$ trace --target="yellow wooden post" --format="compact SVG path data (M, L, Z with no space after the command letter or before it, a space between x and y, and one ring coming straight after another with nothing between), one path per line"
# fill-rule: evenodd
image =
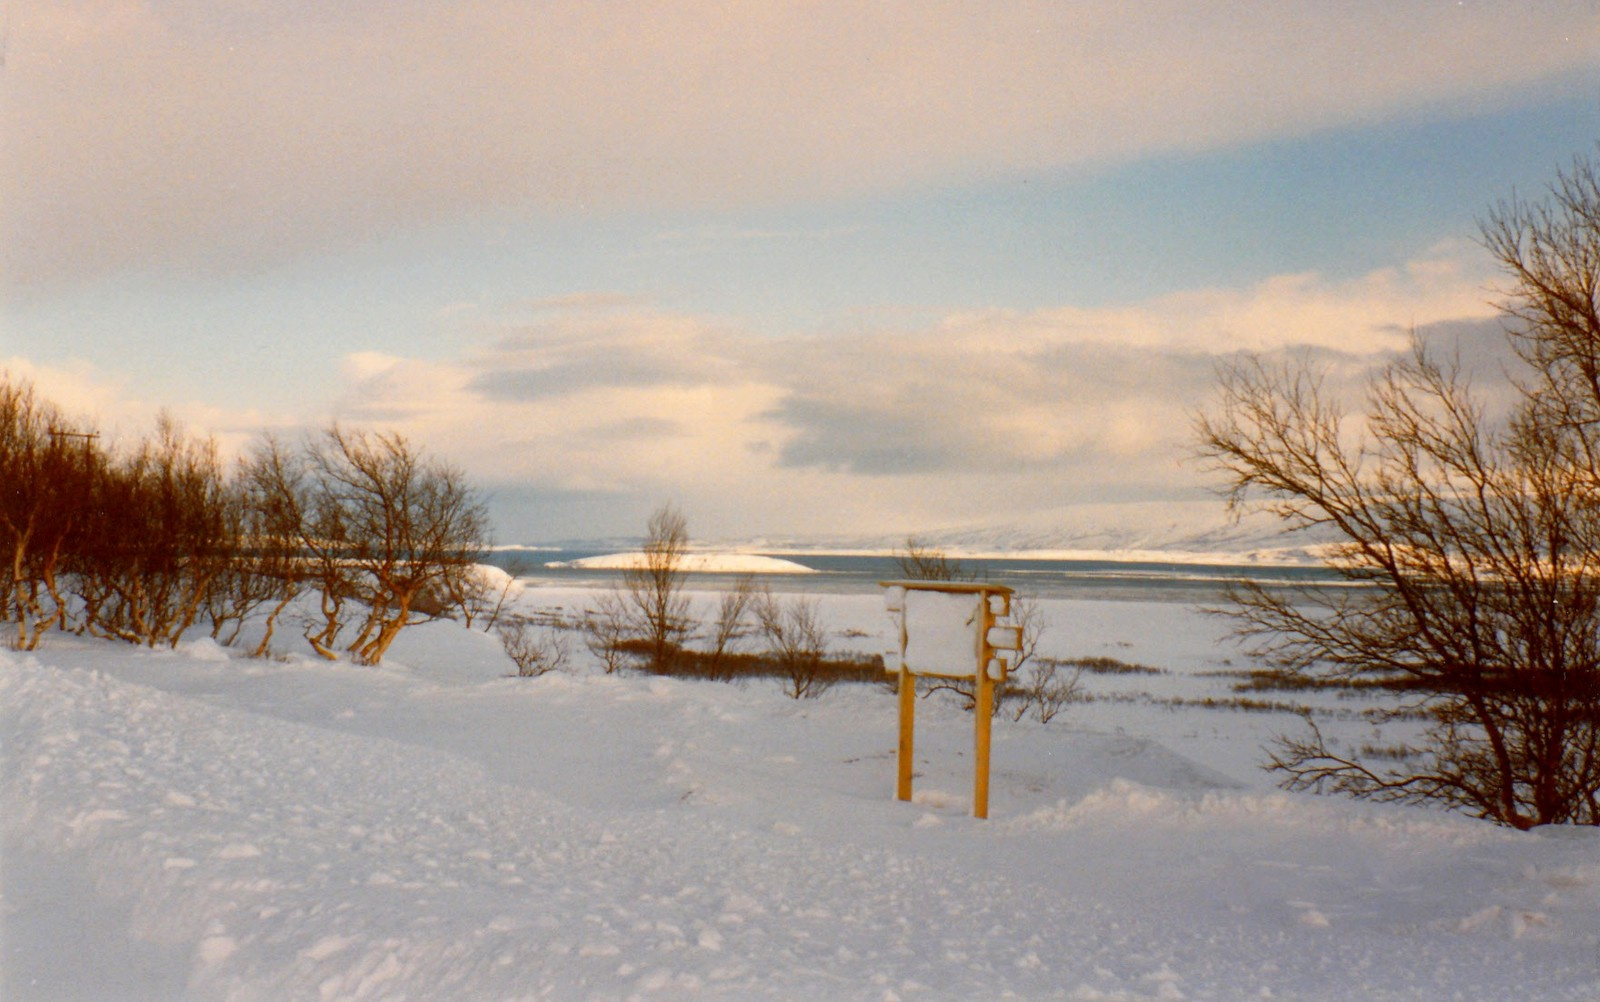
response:
M975 713L975 763L973 809L973 817L986 820L988 812L991 730L994 684L987 676L987 672L981 669L977 681Z
M974 769L973 817L987 819L991 752L991 731L995 682L989 676L989 663L996 656L988 635L996 620L995 611L991 604L991 591L985 590L979 593L980 602L978 640L976 645L977 673L975 678ZM995 593L1001 595L1009 613L1009 594Z
M897 796L899 800L910 801L912 794L912 782L914 743L915 681L911 672L903 667L899 673L899 736L897 752Z

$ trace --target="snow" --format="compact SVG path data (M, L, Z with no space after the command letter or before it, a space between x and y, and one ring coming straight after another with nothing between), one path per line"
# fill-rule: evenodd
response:
M680 568L687 573L757 574L806 574L815 573L813 569L792 561L757 554L734 552L693 552L683 555ZM569 561L550 562L547 566L599 570L620 570L645 566L646 553L634 551L581 558Z
M971 679L977 676L977 654L983 598L976 594L910 590L895 586L886 598L892 618L886 665L898 670L902 664L918 674Z
M1253 765L1261 739L1293 718L1197 709L1145 697L1210 692L1207 672L1240 655L1219 643L1226 625L1176 605L1046 601L1047 647L1062 656L1103 654L1167 669L1163 675L1086 679L1099 693L1130 696L1075 705L1053 723L996 721L990 821L969 818L971 717L936 696L918 706L915 799L894 801L895 701L887 685L838 686L817 700L790 701L773 681L739 685L577 671L516 679L493 637L441 622L406 630L382 667L329 664L299 652L257 662L201 639L164 652L56 635L37 653L0 652L0 868L0 998L33 999L683 999L1600 999L1600 831L1558 828L1519 833L1454 814L1279 792ZM883 650L888 623L878 596L821 596L841 646ZM578 588L531 591L520 600L571 612L589 597ZM1332 718L1356 737L1370 725Z
M499 567L487 564L475 564L471 570L471 575L482 589L492 594L507 593L510 597L521 593L522 583L505 570Z

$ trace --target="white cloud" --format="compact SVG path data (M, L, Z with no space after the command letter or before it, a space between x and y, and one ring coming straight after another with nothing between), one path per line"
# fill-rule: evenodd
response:
M40 365L25 358L0 356L0 372L12 379L29 383L41 398L48 400L70 416L100 420L107 414L118 420L134 411L146 417L143 406L130 406L126 401L126 380L99 373L86 364L63 366Z
M1332 280L1313 272L1273 276L1248 287L1187 290L1123 307L1086 309L1068 307L1030 312L1008 311L975 312L948 317L944 328L952 340L988 351L1036 352L1067 344L1098 344L1196 352L1263 351L1292 346L1323 347L1358 353L1393 349L1404 344L1408 329L1448 319L1494 315L1488 284L1493 273L1487 255L1468 245L1441 245L1423 258L1342 281Z
M125 375L108 373L82 362L65 365L42 365L21 357L0 357L0 376L30 384L39 398L56 406L73 426L88 428L102 435L104 444L113 449L136 443L151 434L163 411L194 434L215 438L224 455L235 455L263 430L284 425L284 419L250 409L234 410L187 401L151 401L136 394Z
M1600 67L1600 11L1586 0L1509 4L1279 4L1238 7L1170 1L1112 5L933 2L722 5L708 1L628 6L473 0L453 4L23 2L11 11L0 130L8 138L0 165L0 231L29 237L4 241L3 275L17 289L112 269L174 262L211 271L257 265L407 227L452 219L812 199L1128 158L1159 151L1203 149L1433 109L1460 111L1523 99Z
M1239 350L1321 352L1348 382L1404 345L1410 326L1479 335L1493 326L1473 257L1441 255L1340 283L1309 275L1282 276L1242 290L1199 290L1116 309L966 314L923 328L856 335L765 337L604 297L580 297L495 340L479 354L445 363L367 358L351 360L352 390L344 411L354 417L395 423L483 477L549 492L680 501L690 510L717 512L732 531L825 531L849 525L944 523L1095 498L1173 496L1196 487L1196 471L1185 464L1191 415L1209 399L1216 360Z

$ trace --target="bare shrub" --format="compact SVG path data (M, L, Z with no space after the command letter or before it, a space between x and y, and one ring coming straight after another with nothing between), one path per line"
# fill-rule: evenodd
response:
M831 686L833 680L822 671L828 650L827 633L818 612L818 600L795 596L782 603L766 589L754 603L754 613L770 659L774 661L788 684L787 692L793 699L814 698Z
M570 662L570 645L566 636L560 633L536 628L520 615L501 620L495 629L503 648L514 664L520 677L538 677L553 671L564 671Z
M1021 671L1035 660L1041 640L1049 625L1049 620L1035 599L1027 596L1013 595L1010 604L1010 622L1020 628L1020 649L1012 654L1010 668L1012 672Z
M630 662L626 644L630 636L628 607L620 591L613 590L599 594L592 606L584 610L582 625L586 648L602 665L606 674L613 674Z
M706 676L715 679L727 679L730 675L730 662L728 656L742 640L749 636L752 630L749 617L756 598L756 587L753 575L745 574L738 578L733 589L720 595L716 619L711 625L707 649L702 659Z
M1004 688L1007 703L1012 706L1013 720L1019 721L1031 713L1040 724L1047 724L1071 703L1079 700L1081 693L1081 669L1063 673L1061 662L1048 659L1034 661L1025 671L1013 674L1013 681Z

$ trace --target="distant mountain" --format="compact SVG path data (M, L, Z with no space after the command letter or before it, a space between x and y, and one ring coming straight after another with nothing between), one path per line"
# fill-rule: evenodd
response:
M1217 501L1073 505L1012 521L939 528L911 533L921 544L957 555L1044 554L1191 562L1207 560L1225 562L1318 563L1324 547L1335 539L1330 533L1286 533L1281 522L1262 514L1235 520ZM831 538L746 540L734 545L743 550L889 552L904 548L908 535L843 535Z
M938 543L952 549L1014 551L1088 551L1110 553L1160 553L1200 555L1227 555L1235 558L1313 560L1317 545L1331 540L1286 533L1281 521L1263 515L1235 520L1218 503L1146 503L1111 505L1080 505L1040 514L1021 522L951 530L938 535Z
M1216 501L1071 505L1011 521L938 527L897 534L843 534L828 536L695 539L691 548L704 551L756 553L890 553L904 548L910 535L921 544L959 556L1030 555L1180 562L1319 564L1319 554L1334 537L1327 533L1286 533L1278 520L1259 515L1236 520ZM638 537L610 537L542 543L543 548L609 553L638 549Z

